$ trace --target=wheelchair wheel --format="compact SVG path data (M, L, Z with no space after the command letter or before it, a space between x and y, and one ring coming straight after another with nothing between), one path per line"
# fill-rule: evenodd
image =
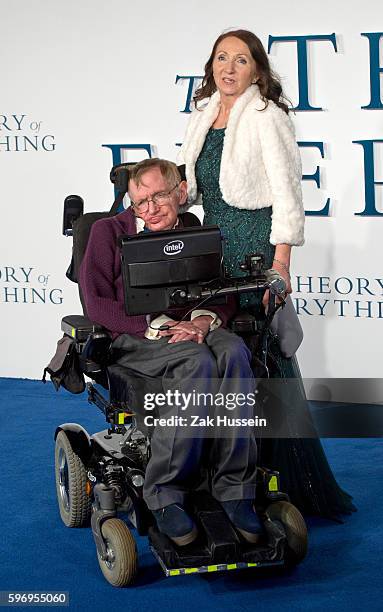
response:
M81 527L87 525L89 522L91 511L91 500L86 493L85 489L87 478L86 471L83 463L79 456L75 453L67 436L64 431L60 431L57 436L55 450L55 467L56 489L59 509L62 520L67 527Z
M266 510L266 514L270 520L280 522L286 534L287 541L286 562L291 565L295 565L301 562L307 554L308 541L307 528L304 520L298 509L291 503L284 501L280 501L271 504Z
M135 541L127 525L120 519L112 518L105 521L100 528L106 544L108 557L105 561L98 555L99 564L104 576L109 583L116 587L123 587L128 585L134 580L137 570L137 551Z

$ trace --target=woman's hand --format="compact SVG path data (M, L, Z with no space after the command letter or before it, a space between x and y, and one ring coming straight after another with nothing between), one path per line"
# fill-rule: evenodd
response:
M292 292L290 272L290 259L291 247L288 245L281 244L276 246L275 257L273 261L272 268L277 271L284 280L286 284L286 288L285 295L291 294ZM269 300L269 290L266 290L262 302L264 307L266 308L268 304ZM283 300L277 297L275 302L279 303Z
M168 330L158 332L160 336L171 336L168 343L174 343L182 341L193 341L199 344L203 343L206 336L209 331L212 317L206 315L197 316L193 321L185 321L179 322L169 321L164 325L170 326Z

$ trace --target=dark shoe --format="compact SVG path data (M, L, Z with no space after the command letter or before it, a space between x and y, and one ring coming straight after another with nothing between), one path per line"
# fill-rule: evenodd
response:
M254 544L258 542L263 532L263 526L253 506L253 501L249 499L243 500L233 500L220 502L223 508L236 529L245 538L247 542Z
M184 509L179 505L174 503L161 509L152 512L156 520L160 532L166 535L178 546L184 546L194 541L198 534L196 526Z

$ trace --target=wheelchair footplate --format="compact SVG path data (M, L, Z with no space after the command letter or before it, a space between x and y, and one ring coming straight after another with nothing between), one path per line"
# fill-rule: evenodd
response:
M284 558L286 535L281 527L267 518L264 523L265 533L256 545L245 542L236 532L226 514L218 502L207 493L203 492L194 493L187 508L196 522L199 534L194 542L186 546L178 547L165 535L159 532L156 526L150 527L149 532L149 539L150 549L162 568L167 577L203 573L208 573L241 569L284 565Z

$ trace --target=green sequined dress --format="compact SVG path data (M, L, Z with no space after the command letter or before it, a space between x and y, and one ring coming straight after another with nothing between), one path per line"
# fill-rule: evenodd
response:
M206 136L204 145L196 164L196 176L199 191L202 195L205 225L215 224L220 227L224 242L224 263L227 273L232 276L241 276L239 265L244 261L246 254L260 252L264 254L266 267L271 268L275 249L269 240L271 228L271 207L252 210L241 209L230 206L223 200L219 185L219 177L225 129L211 129ZM338 486L318 438L290 438L279 439L263 439L260 445L258 464L278 470L281 476L281 490L288 493L292 502L306 514L313 514L336 518L341 514L352 512L355 508L352 503L352 498ZM276 343L271 349L276 366L274 376L294 380L290 393L288 403L283 403L289 430L292 436L300 419L311 419L299 369L295 358L289 359L283 358ZM254 293L240 296L241 308L248 308L260 317L262 311L261 298Z

